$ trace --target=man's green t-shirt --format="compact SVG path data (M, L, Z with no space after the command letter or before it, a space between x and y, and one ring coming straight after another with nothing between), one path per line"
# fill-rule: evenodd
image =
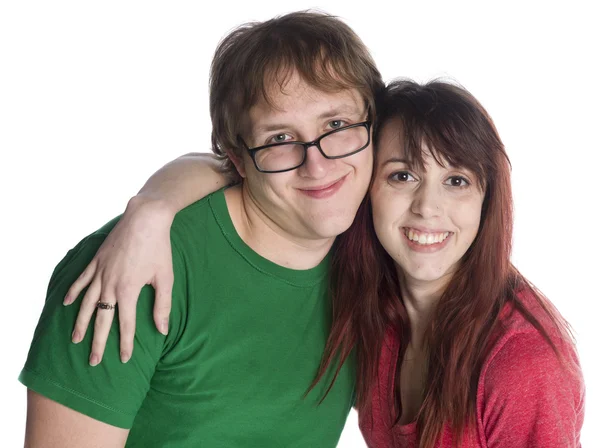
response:
M332 378L333 368L311 393L304 396L317 371L330 326L331 307L328 292L328 258L311 270L292 270L277 265L258 255L241 240L233 225L222 189L185 209L176 216L171 230L174 276L173 301L168 336L163 336L155 328L152 316L154 290L148 285L142 290L138 304L135 346L131 360L123 365L119 359L118 315L114 320L102 363L94 368L88 365L92 331L77 345L69 342L79 305L64 307L62 301L69 287L91 260L116 220L81 241L57 266L50 281L46 301L20 381L34 391L84 414L118 427L131 428L127 447L332 447L336 445L353 402L354 381L353 362L346 362L332 389L323 402L318 404Z

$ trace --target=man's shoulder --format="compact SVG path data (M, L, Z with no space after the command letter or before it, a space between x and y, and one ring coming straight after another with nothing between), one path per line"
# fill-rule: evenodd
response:
M176 281L187 283L191 281L200 282L219 274L217 267L227 260L233 255L230 241L227 236L224 226L229 218L223 190L219 190L185 208L176 215L171 228L170 241L172 247L173 269Z
M208 229L218 228L218 215L226 212L226 208L223 190L218 190L185 208L176 214L171 229L171 240L179 245L183 243L183 247L189 247L192 243L197 242Z
M51 276L50 285L59 277L64 276L65 272L78 273L82 272L85 267L89 264L100 247L120 218L116 217L99 229L88 235L79 241L75 246L68 250L66 254L56 266Z
M191 204L177 213L173 222L173 226L181 225L181 223L187 220L195 220L200 221L208 218L212 213L211 206L213 201L218 201L220 195L223 195L222 190L218 190Z

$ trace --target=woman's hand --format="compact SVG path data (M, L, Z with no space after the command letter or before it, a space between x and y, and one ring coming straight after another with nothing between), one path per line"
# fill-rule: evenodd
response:
M158 330L166 335L168 331L173 275L170 229L175 213L166 202L139 195L131 199L123 216L110 233L91 262L70 288L64 300L64 305L72 304L85 287L89 285L82 302L72 335L72 342L77 343L83 339L98 302L118 305L119 313L120 345L120 357L122 362L127 362L132 356L136 321L136 307L139 294L144 285L149 284L155 288L154 321ZM98 310L95 322L92 346L89 362L94 366L101 362L115 311L106 309Z

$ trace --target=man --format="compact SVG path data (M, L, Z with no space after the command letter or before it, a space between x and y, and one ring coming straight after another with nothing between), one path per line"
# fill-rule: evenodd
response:
M117 219L81 241L58 265L50 281L47 299L20 380L29 388L26 445L50 447L108 446L246 447L335 446L353 401L353 366L345 365L328 395L322 400L331 377L303 397L317 370L329 330L330 306L327 294L328 255L336 236L348 229L368 188L372 167L371 126L375 96L383 83L365 47L347 26L331 16L312 13L294 13L265 22L249 24L235 30L220 43L213 61L211 76L211 116L213 124L213 147L243 179L239 185L220 191L178 213L171 230L174 273L173 304L168 335L156 333L149 309L154 293L148 286L141 293L137 321L135 354L123 365L112 355L95 368L86 364L89 343L69 344L67 339L78 309L60 305L68 289L93 257ZM112 327L108 342L109 349L118 347L118 330ZM114 313L114 303L101 302L97 313Z

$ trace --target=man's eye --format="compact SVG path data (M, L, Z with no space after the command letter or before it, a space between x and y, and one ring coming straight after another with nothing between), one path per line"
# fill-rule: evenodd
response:
M470 185L470 183L465 177L459 176L451 176L446 180L445 184L448 185L455 187L465 187Z
M288 140L291 140L291 136L288 134L278 134L270 138L270 143L279 143L284 142Z
M337 129L345 126L346 124L346 122L342 120L333 120L329 122L329 126L333 129Z
M409 182L416 181L416 179L409 172L405 171L401 171L393 173L389 176L389 180L393 182Z

